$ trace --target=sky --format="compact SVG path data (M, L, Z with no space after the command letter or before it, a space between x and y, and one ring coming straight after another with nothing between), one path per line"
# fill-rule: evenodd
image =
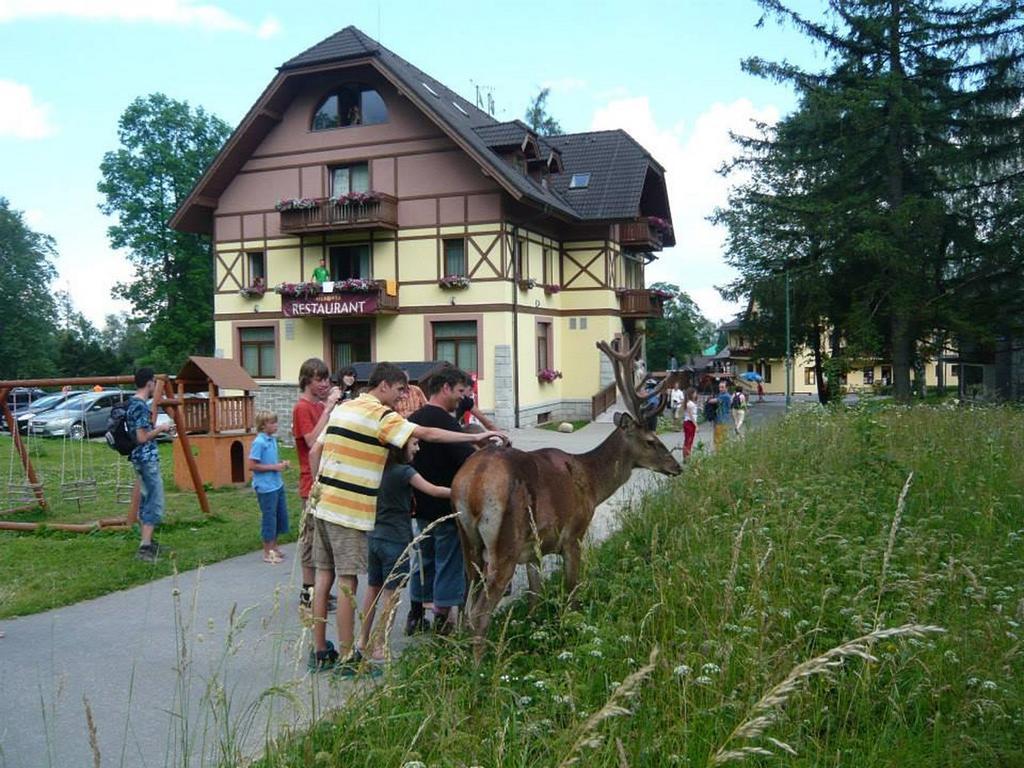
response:
M79 310L100 326L108 313L129 309L110 294L114 284L133 275L124 253L111 249L105 232L113 221L99 211L99 166L104 153L118 147L117 120L133 98L157 92L201 106L236 126L285 60L351 23L472 101L478 85L493 94L497 120L521 119L528 103L541 87L550 87L549 110L566 132L624 128L666 168L677 246L663 251L647 271L647 279L678 284L713 322L728 319L740 308L723 300L716 289L734 276L722 257L723 232L705 220L726 198L730 184L716 170L736 152L728 134L750 130L751 120L775 121L794 106L790 89L742 73L741 60L750 55L814 65L818 55L798 33L769 21L757 29L761 13L754 0L683 0L616 2L593 0L520 0L516 3L384 0L300 4L245 0L0 0L0 192L35 230L54 236L59 254L54 290L69 290ZM819 8L822 2L802 0L796 6Z

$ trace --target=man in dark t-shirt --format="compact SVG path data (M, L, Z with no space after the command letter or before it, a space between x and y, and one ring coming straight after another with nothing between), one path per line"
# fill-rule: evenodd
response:
M410 591L411 605L406 632L416 631L424 625L423 602L433 602L435 629L443 633L450 631L457 617L455 610L465 602L465 579L463 559L457 523L454 518L441 523L419 544L417 562L413 565ZM456 367L444 367L431 374L426 383L428 402L410 416L409 420L416 424L453 431L462 431L459 424L452 415L470 383L469 377ZM421 442L413 466L424 479L437 486L449 487L457 471L475 449L470 445ZM450 502L415 491L415 511L414 526L417 533L432 523L452 512Z

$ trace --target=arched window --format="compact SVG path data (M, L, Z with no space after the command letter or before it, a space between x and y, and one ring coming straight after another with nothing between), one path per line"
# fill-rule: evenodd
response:
M311 130L317 131L357 125L371 125L387 122L388 117L386 105L377 91L367 86L353 83L346 83L332 90L320 103L314 114Z

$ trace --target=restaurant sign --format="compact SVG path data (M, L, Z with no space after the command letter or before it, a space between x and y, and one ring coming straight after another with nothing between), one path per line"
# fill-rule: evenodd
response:
M282 310L285 317L297 317L320 316L326 317L374 314L378 309L378 293L326 293L310 297L286 297L282 299Z

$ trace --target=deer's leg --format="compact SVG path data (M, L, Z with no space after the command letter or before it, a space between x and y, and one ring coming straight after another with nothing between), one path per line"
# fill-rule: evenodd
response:
M516 564L511 558L499 560L495 556L487 566L483 594L474 603L470 618L473 633L474 657L478 663L483 653L483 643L492 615L503 595L506 587L514 575Z
M566 543L563 547L563 565L566 594L572 596L578 583L581 552L580 540L573 540ZM571 599L571 603L575 605L577 601L574 595Z
M472 617L472 606L480 596L484 582L485 563L483 543L478 531L464 527L460 517L458 528L463 550L467 584L468 585L465 604L467 616Z
M527 577L528 581L528 601L531 612L535 609L538 602L542 586L541 571L541 562L536 560L531 560L526 566Z

